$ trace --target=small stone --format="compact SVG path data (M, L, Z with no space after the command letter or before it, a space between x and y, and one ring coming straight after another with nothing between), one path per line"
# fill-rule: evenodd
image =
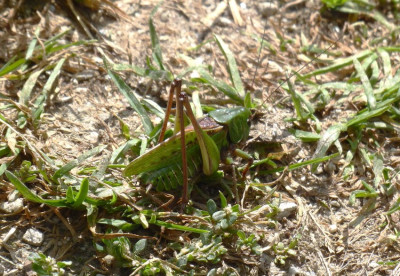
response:
M336 169L336 165L331 162L327 162L327 163L324 167L325 172L330 173L328 174L332 174Z
M318 175L324 173L324 170L322 166L318 166L315 172L313 173L316 175Z
M336 254L338 254L344 251L345 248L342 246L338 246L336 249Z
M103 261L109 266L113 264L111 263L113 263L115 258L113 257L115 256L109 255L105 255L107 256L103 257Z
M218 22L220 26L230 26L234 23L228 18L224 17L220 17Z
M335 200L332 200L330 203L331 206L333 207L340 208L341 206L339 202Z
M276 4L266 1L268 2L263 2L258 4L258 9L264 17L268 17L274 14L278 11L278 8Z
M370 263L369 262L369 267L374 268L378 267L379 266L380 266L377 262L373 261Z
M99 137L99 133L94 131L90 132L88 136L88 140L93 143L96 143L97 142Z
M26 242L32 245L37 246L41 245L44 239L44 234L38 230L34 228L30 228L24 234L22 239Z
M338 228L336 224L331 224L329 227L329 232L333 234L337 232L338 230Z
M292 202L282 202L279 206L279 213L277 214L277 218L278 220L284 218L288 217L294 213L297 209L298 207L296 203Z
M20 194L18 190L14 190L14 191L10 193L7 197L8 201L11 202L16 201L20 196Z
M289 267L288 274L289 275L302 275L304 273L299 267L292 265Z
M22 210L24 206L23 205L23 199L21 198L19 198L14 201L10 202L9 201L0 203L0 210L1 210L7 213L16 213Z

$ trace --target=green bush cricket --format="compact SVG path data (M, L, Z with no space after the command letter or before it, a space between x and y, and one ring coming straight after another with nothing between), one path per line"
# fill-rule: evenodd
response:
M193 177L202 171L205 175L211 175L217 171L220 163L220 150L231 142L235 144L247 138L249 133L249 127L248 120L251 114L250 110L244 107L226 108L212 111L205 117L199 120L196 119L190 106L189 102L185 93L181 92L182 81L175 79L171 86L166 114L160 135L159 144L134 160L124 169L124 176L141 175L142 182L153 184L159 190L168 190L175 188L179 185L183 185L182 200L183 205L188 202L188 179ZM163 139L171 109L174 93L177 100L175 129L173 136L164 141ZM189 127L184 128L184 109L191 123Z

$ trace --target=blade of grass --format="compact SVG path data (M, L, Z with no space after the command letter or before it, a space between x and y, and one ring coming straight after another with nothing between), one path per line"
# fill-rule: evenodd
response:
M105 61L105 65L108 73L111 78L118 88L120 92L124 95L133 109L138 113L140 117L146 134L150 134L153 128L153 125L146 111L137 98L126 83L115 73L108 69L107 63Z
M365 50L355 55L350 57L337 60L334 64L327 66L311 72L307 74L303 75L303 78L310 78L310 77L330 72L334 72L344 67L353 63L353 58L361 60L370 55L373 53L373 50Z
M313 156L313 159L317 159L323 157L332 144L339 138L340 133L346 129L345 126L346 125L338 124L330 127L324 132L321 138L318 143L317 148ZM313 164L312 169L313 173L315 171L318 165L319 164Z
M88 151L81 155L76 159L68 163L59 169L55 172L52 178L55 181L66 174L74 168L81 164L82 162L91 157L98 154L99 153L107 147L108 146L102 145L99 146L94 148Z
M367 75L366 74L360 63L357 59L353 59L353 63L360 77L362 84L363 85L365 94L367 98L367 101L369 109L371 110L375 109L376 105L376 99L375 99L372 87Z
M390 57L387 51L386 51L382 48L378 48L377 51L381 58L383 63L384 77L385 83L387 79L388 80L392 79L392 68L391 64Z
M216 88L238 104L243 106L243 99L238 95L236 90L232 87L225 83L224 82L215 80L207 71L201 68L200 67L197 71L201 77L202 78L192 78L191 81L194 82L199 82L206 83Z
M32 192L31 191L27 186L18 179L15 175L8 171L6 171L5 174L9 180L22 195L28 200L32 202L39 203L43 203L51 206L58 207L67 207L68 205L66 201L66 199L60 199L52 200L44 199L38 196Z
M30 75L28 79L25 83L20 93L19 94L19 103L23 104L27 106L29 101L29 100L32 90L36 83L38 78L43 71L43 69L41 70L36 71Z
M6 75L8 73L18 69L20 66L26 62L26 60L25 58L21 58L9 64L6 64L2 69L0 72L0 77ZM13 60L12 58L10 61Z
M201 229L190 227L185 226L171 223L166 222L158 220L155 221L150 223L157 225L161 227L164 227L168 229L172 229L182 231L196 233L201 234L210 232L209 230Z
M233 54L229 48L222 39L222 38L217 35L213 35L220 49L224 55L228 63L228 69L232 83L238 94L241 98L244 98L245 94L244 88L240 75L236 62L235 58Z
M32 40L29 45L25 56L25 59L28 60L31 58L37 43L37 37L39 36L40 32L40 25L35 31L35 38L33 39Z
M390 107L390 105L386 105L388 106L384 106L371 111L370 111L366 109L362 110L359 115L357 115L348 121L345 125L347 127L349 127L357 125L366 121L371 118L379 116L389 109Z
M331 155L318 158L314 158L310 160L305 161L294 164L292 164L288 166L279 167L275 169L262 171L259 171L258 174L262 175L271 174L279 172L283 172L286 168L287 169L290 171L309 165L317 165L321 163L329 160L338 156L339 156L339 153L335 153Z
M159 41L153 22L153 17L162 3L164 2L162 0L152 11L149 20L149 28L152 46L153 58L160 70L165 70L163 63L162 57L162 53Z
M88 194L89 188L89 182L88 178L84 178L81 183L80 188L74 199L74 201L72 205L72 208L76 208L80 207L86 198Z
M311 142L318 141L321 137L322 136L316 133L294 129L289 129L290 134L291 133L297 138L303 141L304 142Z
M40 96L39 96L35 102L35 107L32 111L32 117L33 123L37 125L41 115L43 113L45 104L49 94L54 86L54 84L61 71L61 69L66 59L64 58L63 58L59 60L51 74L46 82L45 86L44 86Z

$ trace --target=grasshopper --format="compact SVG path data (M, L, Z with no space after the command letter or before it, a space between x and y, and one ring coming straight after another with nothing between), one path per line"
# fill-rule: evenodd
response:
M175 188L179 185L183 185L182 198L182 204L188 203L188 179L193 177L202 171L206 175L211 175L217 171L220 163L220 153L221 149L232 143L236 144L248 137L249 131L249 127L248 120L251 114L250 110L244 107L240 107L220 109L209 112L208 116L197 120L194 115L185 93L181 91L182 81L175 79L172 83L169 94L169 98L164 120L160 133L159 144L134 160L126 167L123 173L126 177L134 175L141 175L141 181L145 183L150 183L156 186L157 190L168 190ZM177 100L176 109L176 118L173 136L163 141L164 134L167 126L168 118L170 114L174 95ZM190 120L191 125L185 128L184 123L184 112Z

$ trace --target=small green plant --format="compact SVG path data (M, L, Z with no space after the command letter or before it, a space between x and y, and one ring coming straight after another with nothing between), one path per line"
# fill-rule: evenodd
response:
M243 231L239 230L237 233L238 238L239 238L236 243L236 249L240 252L244 252L249 249L250 249L253 254L259 255L262 253L261 248L255 235L256 234L250 234L247 238L246 235Z
M224 231L228 231L231 226L235 223L238 218L240 210L238 205L232 206L228 204L226 199L224 195L220 191L221 206L222 210L217 211L217 206L215 202L211 199L207 202L208 211L211 217L211 219L214 225L214 231L219 232Z
M348 0L320 0L329 8L334 9L345 4Z
M281 242L279 242L273 246L273 249L276 255L275 256L275 263L279 264L280 265L285 265L287 259L290 257L296 256L297 252L295 249L301 236L297 235L290 241L289 245L285 246L285 244Z
M33 253L30 257L33 263L32 264L32 269L40 276L61 276L65 275L65 268L73 264L72 263L71 261L57 261L53 258L49 256L47 256L42 253Z

